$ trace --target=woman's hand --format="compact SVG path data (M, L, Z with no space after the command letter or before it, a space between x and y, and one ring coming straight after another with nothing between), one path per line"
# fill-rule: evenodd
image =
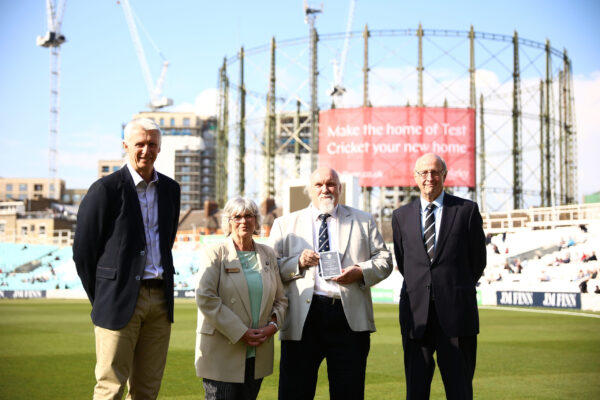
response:
M247 330L240 340L246 344L246 345L255 347L259 346L272 336L277 332L277 328L273 325L267 325L263 327L256 329L251 328Z

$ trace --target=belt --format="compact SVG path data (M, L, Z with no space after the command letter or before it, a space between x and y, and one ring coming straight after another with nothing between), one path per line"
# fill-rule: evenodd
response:
M335 298L329 297L322 295L317 294L313 294L313 301L320 303L328 304L330 305L341 304L341 298Z
M141 281L142 286L150 288L162 288L164 283L163 280L164 279L145 279Z

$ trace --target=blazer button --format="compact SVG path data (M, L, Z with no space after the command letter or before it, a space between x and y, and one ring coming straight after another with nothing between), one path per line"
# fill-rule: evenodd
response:
M295 273L293 272L290 273L290 278L293 278L295 275Z
M141 250L143 251L140 251L140 256L145 256L146 252L145 254L145 250Z
M230 300L231 304L233 304L237 301L235 300L237 299L233 298Z
M307 303L310 303L310 299L308 297L306 300Z
M138 281L142 280L141 279L141 275L140 277L139 275L134 278Z

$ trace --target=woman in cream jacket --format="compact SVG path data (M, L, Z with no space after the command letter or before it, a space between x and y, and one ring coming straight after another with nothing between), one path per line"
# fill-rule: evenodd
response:
M287 303L279 273L275 253L270 247L256 243L252 238L260 222L258 208L252 200L238 197L228 201L223 211L223 225L229 234L224 242L207 247L204 251L199 271L199 278L196 290L196 300L198 307L195 366L197 375L203 378L206 399L256 399L263 378L273 372L274 336L283 321L287 307Z

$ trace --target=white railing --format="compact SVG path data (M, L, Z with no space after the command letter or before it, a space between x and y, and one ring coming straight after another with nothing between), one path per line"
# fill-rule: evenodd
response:
M532 229L536 228L549 229L561 226L570 226L584 224L588 224L594 222L600 222L600 203L566 205L551 207L541 207L522 210L514 210L506 212L482 213L483 223L484 230L488 233L512 232L524 229Z
M71 246L73 242L74 232L68 229L62 229L58 230L55 230L46 234L33 234L29 232L26 234L22 234L14 230L8 230L4 232L0 232L0 242L31 244L54 245L62 248L63 247Z

